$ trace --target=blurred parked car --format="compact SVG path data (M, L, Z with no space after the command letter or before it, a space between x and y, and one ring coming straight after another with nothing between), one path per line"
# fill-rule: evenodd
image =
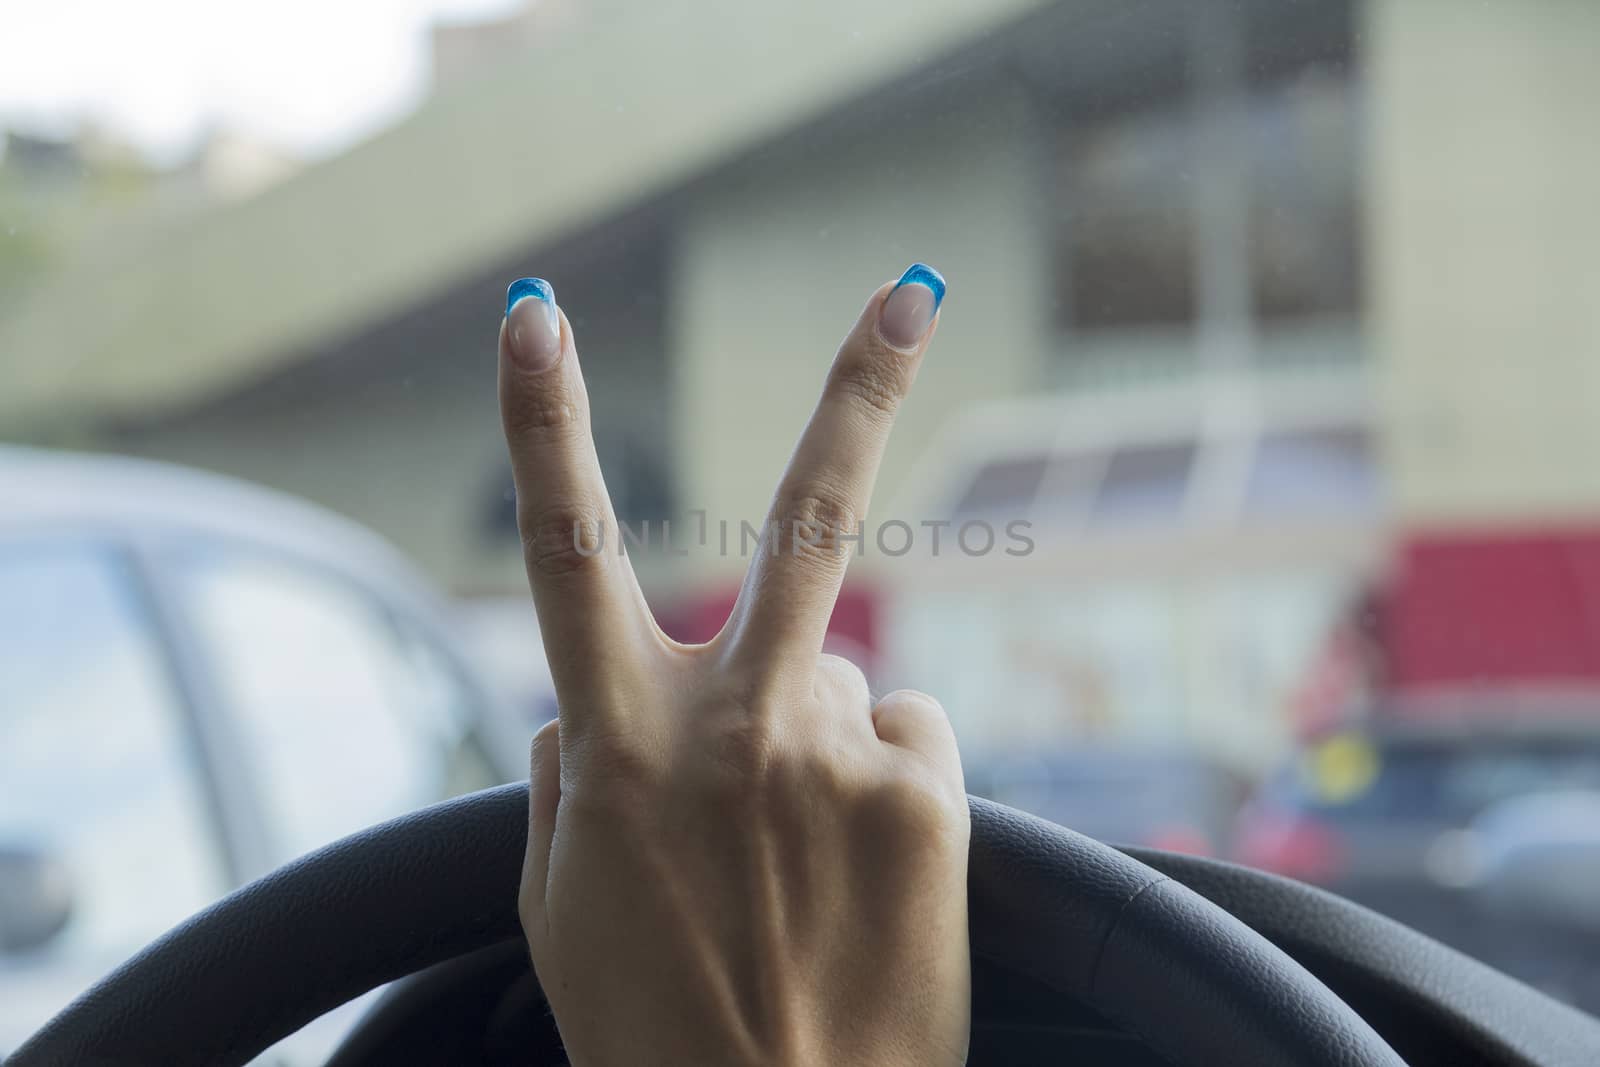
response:
M443 622L440 604L415 572L378 536L301 501L222 478L150 462L0 448L0 909L0 1055L105 971L168 927L231 888L325 842L412 808L524 774L525 735L498 707Z
M1600 883L1577 881L1582 870L1594 875L1600 842L1581 826L1584 814L1600 813L1600 706L1592 717L1530 718L1510 715L1424 723L1398 723L1366 732L1335 734L1309 747L1266 783L1240 816L1235 855L1241 862L1328 887L1528 981L1594 1009L1600 1006L1600 904L1588 910L1549 894L1583 892L1600 902Z
M481 597L459 601L453 608L453 625L466 645L481 679L495 688L503 705L512 711L526 728L536 729L557 714L554 684L548 663L541 651L543 647L537 616L528 596Z
M1486 910L1536 917L1567 928L1600 931L1600 789L1534 792L1493 806L1475 821L1471 829L1481 871L1477 881Z
M1229 830L1243 796L1242 782L1225 770L1184 753L1122 747L1081 749L1043 755L1019 755L967 767L968 791L1025 810L1105 842L1151 847L1197 855L1215 855L1226 849Z
M1471 900L1478 930L1503 931L1495 940L1497 962L1507 971L1540 988L1593 1011L1600 1010L1600 790L1591 788L1529 793L1494 805L1476 819L1468 833L1479 871Z

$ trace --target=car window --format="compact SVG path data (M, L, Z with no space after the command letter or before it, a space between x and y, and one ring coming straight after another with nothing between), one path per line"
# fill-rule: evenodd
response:
M254 775L263 799L269 830L284 855L295 855L446 795L468 710L463 695L436 661L419 653L421 638L398 627L384 607L360 588L333 575L273 557L218 547L187 552L178 562L178 587Z
M1439 761L1446 766L1440 777L1440 807L1450 814L1474 815L1492 805L1522 795L1539 792L1579 791L1600 792L1600 751L1589 745L1552 741L1548 743L1466 755L1451 761Z
M424 720L438 724L437 730L445 740L444 750L447 757L444 793L451 796L500 783L504 776L498 772L484 747L491 742L477 730L491 714L484 705L482 696L467 679L461 664L417 623L398 613L390 618L397 631L413 684L406 697L421 709Z
M109 964L212 899L228 885L197 753L155 632L122 558L99 544L57 543L0 544L0 820L0 848L38 853L66 867L72 911L67 925L44 950L52 956L83 957Z

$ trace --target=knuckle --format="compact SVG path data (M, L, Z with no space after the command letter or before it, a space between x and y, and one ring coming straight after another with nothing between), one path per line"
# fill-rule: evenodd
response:
M570 743L571 763L574 769L569 781L563 780L562 804L581 812L604 812L636 818L654 810L666 782L667 772L660 754L635 735L620 731L616 733L587 733L574 738Z
M518 522L524 557L531 574L560 575L589 570L602 566L607 553L616 547L612 542L615 535L606 519L604 509L591 503L536 509L519 508Z
M530 742L530 764L537 765L542 762L542 757L547 753L554 757L559 751L560 737L560 719L552 718L536 731Z
M947 790L924 775L904 772L890 774L872 786L863 799L870 822L890 839L920 842L932 842L942 840L961 828L965 823Z
M853 400L875 418L891 419L897 411L909 388L908 367L903 357L878 344L868 343L860 351L843 353L833 371L833 388Z
M847 691L871 691L863 670L848 658L828 653L820 655L816 674L820 677L831 678Z
M813 814L819 810L848 810L862 789L849 760L802 732L784 731L773 717L745 712L739 721L718 725L700 747L707 758L698 762L704 771L698 780L703 793L720 802L771 811L800 809Z
M909 743L911 747L920 749L924 745L951 731L948 715L940 703L924 694L903 690L884 696L874 709L874 723Z
M807 557L835 557L843 555L847 538L856 535L858 521L855 509L846 495L823 483L816 483L784 494L775 502L771 518L781 553Z
M522 439L562 436L583 425L584 421L582 408L564 387L545 389L518 398L514 404L508 405L505 416L508 432L511 436Z
M937 698L923 691L910 688L901 688L890 692L882 698L882 703L903 703L909 706L919 708L930 714L943 717L945 712L941 703Z
M659 763L648 754L632 746L611 744L595 755L586 766L585 775L593 782L603 783L605 793L617 795L628 795L633 792L648 793L659 783L661 777Z
M770 717L742 713L739 717L714 728L707 747L715 783L742 791L764 788L771 780L779 765L780 747Z
M835 752L823 747L816 747L801 759L796 760L791 772L795 794L805 798L812 804L834 807L852 795L858 786L850 764Z

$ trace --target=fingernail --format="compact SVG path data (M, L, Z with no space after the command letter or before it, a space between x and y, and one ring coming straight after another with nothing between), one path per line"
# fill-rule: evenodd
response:
M880 313L879 331L884 340L898 348L914 348L922 339L939 308L946 290L945 279L935 270L923 263L914 263L904 272L895 288L886 299Z
M561 347L560 318L552 288L547 281L536 278L521 278L508 287L506 309L508 337L511 354L528 370L543 370L554 364L560 355Z

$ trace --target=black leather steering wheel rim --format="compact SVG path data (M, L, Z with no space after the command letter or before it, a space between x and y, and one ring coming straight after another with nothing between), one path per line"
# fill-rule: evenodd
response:
M10 1067L79 1064L225 1065L243 1063L313 1018L384 982L518 935L516 899L526 827L526 785L509 785L457 798L386 823L321 849L245 886L170 931L84 993L13 1054ZM1087 1004L1124 1026L1174 1063L1324 1067L1404 1067L1400 1058L1356 1013L1305 969L1237 919L1179 884L1111 847L1011 809L973 798L969 885L973 951Z

